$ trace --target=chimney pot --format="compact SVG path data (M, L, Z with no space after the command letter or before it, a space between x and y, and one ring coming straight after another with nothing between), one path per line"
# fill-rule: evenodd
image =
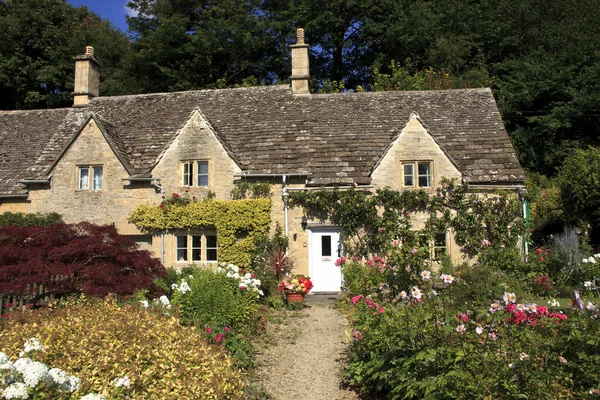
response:
M94 54L94 48L91 46L86 46L85 51L85 55L93 56Z
M297 44L305 44L304 39L304 30L303 28L299 28L298 30L297 28Z

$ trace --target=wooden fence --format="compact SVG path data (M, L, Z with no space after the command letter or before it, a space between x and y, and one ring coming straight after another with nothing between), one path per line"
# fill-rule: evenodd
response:
M54 299L54 294L45 295L45 286L42 284L34 284L32 285L28 285L28 291L30 294L22 296L10 295L0 295L0 316L3 316L7 311L14 310L23 311L30 305L44 303Z

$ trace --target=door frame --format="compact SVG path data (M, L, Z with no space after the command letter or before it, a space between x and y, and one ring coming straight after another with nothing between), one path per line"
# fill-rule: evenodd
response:
M326 232L337 233L338 237L338 246L341 246L340 254L332 254L332 262L334 263L343 253L343 247L341 241L341 228L338 226L329 225L331 226L311 226L307 227L308 233L308 256L309 276L314 279L314 273L313 251L315 247L313 243L314 237L315 237L314 232ZM331 291L327 291L315 292L318 293L341 293L341 289L343 285L343 276L340 269L340 276L338 290Z

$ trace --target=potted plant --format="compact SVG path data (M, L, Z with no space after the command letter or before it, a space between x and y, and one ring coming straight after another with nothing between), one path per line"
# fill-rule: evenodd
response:
M296 274L289 277L281 282L279 287L279 291L285 294L288 302L303 302L305 294L309 293L313 286L313 284L309 277L301 274Z

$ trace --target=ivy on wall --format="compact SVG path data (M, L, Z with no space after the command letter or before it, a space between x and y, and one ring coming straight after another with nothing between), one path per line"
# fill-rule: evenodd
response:
M208 199L200 201L183 201L181 196L175 194L158 205L145 204L140 206L127 217L128 222L133 224L141 231L154 234L176 230L188 230L211 226L216 229L219 249L219 261L245 266L249 265L255 235L268 234L271 221L271 199L218 200Z

